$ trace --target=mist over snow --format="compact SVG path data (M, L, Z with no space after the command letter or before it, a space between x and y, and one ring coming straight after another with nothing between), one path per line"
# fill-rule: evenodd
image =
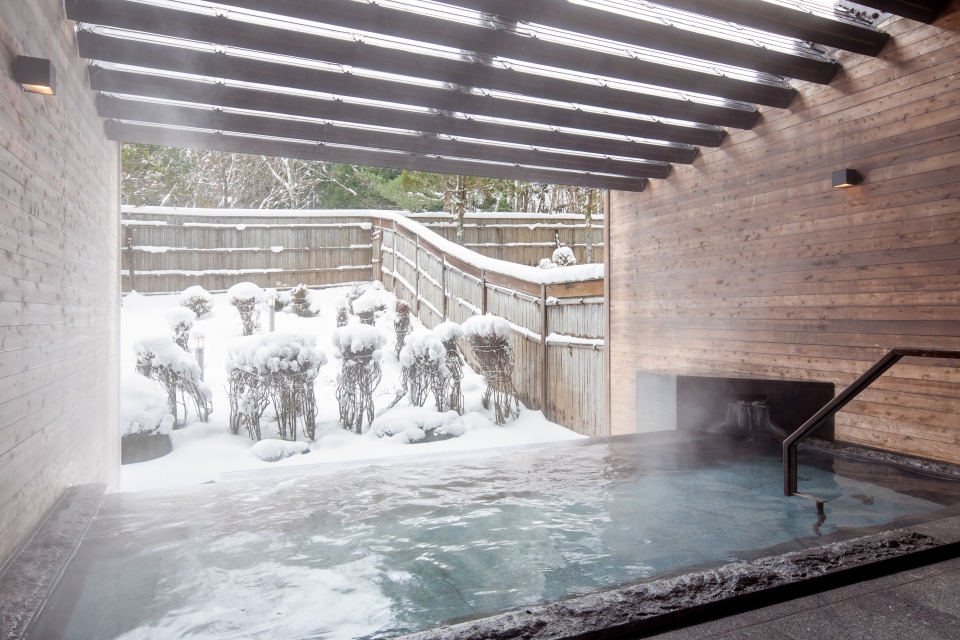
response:
M584 438L580 435L545 419L540 411L521 410L519 418L501 427L495 426L491 412L482 408L483 379L468 367L461 387L465 398L464 416L432 410L432 397L425 408L411 407L406 399L387 411L401 387L400 365L394 352L394 296L387 291L368 285L368 296L360 306L367 310L366 301L375 301L387 310L378 313L374 330L351 317L351 324L337 331L336 322L337 309L343 306L350 287L310 290L311 306L321 311L315 317L301 317L285 311L275 313L277 335L297 336L298 344L313 365L320 363L315 389L318 408L316 437L311 443L298 431L296 444L281 442L272 408L268 408L262 419L263 439L259 446L242 431L238 436L230 433L227 364L232 347L242 335L241 321L227 294L212 294L212 309L193 321L193 334L205 336L205 382L212 392L213 412L208 423L202 423L191 409L184 427L170 430L160 392L151 393L151 382L136 373L135 343L150 337L169 334L168 315L179 316L181 294L143 296L134 292L124 296L121 317L121 360L122 412L125 431L154 430L170 433L173 447L171 454L146 462L121 466L121 490L143 490L216 481L221 473L243 470L489 448ZM365 423L362 436L347 431L341 426L335 388L341 360L337 358L339 348L373 347L382 351L383 379L375 393L375 418L373 428ZM471 322L473 331L501 333L509 327L484 318ZM266 333L268 311L262 308L256 337ZM243 297L263 297L262 289L246 287ZM265 337L253 341L265 347L259 355L266 356L272 341ZM443 339L459 331L449 326L442 329ZM422 327L419 320L411 318L414 328Z

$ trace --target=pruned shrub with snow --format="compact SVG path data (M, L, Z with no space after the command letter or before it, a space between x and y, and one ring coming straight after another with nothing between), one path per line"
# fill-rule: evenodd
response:
M298 424L305 437L312 440L315 435L317 409L314 386L319 370L327 361L325 354L316 347L315 336L269 333L239 339L231 345L225 365L230 383L229 394L231 402L231 429L235 434L244 427L252 439L260 440L260 419L269 403L273 404L281 439L296 440Z
M184 308L176 308L167 313L166 319L174 342L185 351L190 352L190 332L193 326L195 315L191 310Z
M399 358L402 369L402 377L403 385L412 405L422 407L426 400L428 392L433 391L438 412L442 411L447 384L450 374L446 366L446 349L442 341L430 329L420 328L409 334Z
M361 323L367 325L374 325L376 312L381 303L379 296L372 290L368 290L356 299L351 302L353 313L359 317Z
M260 313L259 304L265 299L265 293L259 286L250 282L243 282L235 285L228 290L228 300L237 310L240 316L244 336L252 335L255 329L259 328L259 317Z
M313 295L309 288L303 284L299 284L290 290L290 310L295 314L301 317L314 317L318 312L313 307Z
M545 269L555 269L558 265L553 262L550 258L544 258L539 261L538 268Z
M395 354L398 359L405 343L406 336L411 333L412 329L410 319L411 307L407 302L397 299L395 306L395 313L394 326L396 337Z
M472 316L462 326L464 335L471 347L474 361L478 371L483 377L487 385L483 398L483 406L489 410L492 401L495 412L495 422L500 425L519 415L519 401L512 377L515 366L510 327L507 321L499 316Z
M353 285L345 295L348 305L350 305L364 293L365 289L359 285Z
M189 399L201 421L206 422L212 410L212 392L200 379L201 370L194 358L184 351L172 340L166 337L145 338L134 344L137 361L136 366L138 373L155 381L166 394L169 411L174 417L176 424L178 419L178 406L183 406L183 421L177 424L185 424Z
M337 399L339 404L341 421L346 429L361 433L364 415L372 423L374 415L373 393L381 380L382 374L380 363L382 356L381 349L386 341L384 337L376 328L363 324L341 326L333 332L332 341L338 352L338 356L342 361L341 371L338 377Z
M464 410L464 399L461 389L464 359L459 347L459 343L465 333L459 324L452 322L444 322L434 328L434 332L444 345L446 351L445 360L446 367L449 373L445 395L445 403L448 408L462 414Z
M169 411L167 399L154 381L139 375L121 376L121 395L120 412L121 434L125 435L139 433L156 433L169 434L174 422L174 417Z
M567 246L560 246L553 253L552 260L556 265L561 267L566 266L572 266L578 264L573 250Z
M197 285L186 288L180 295L179 301L181 306L193 312L198 318L211 310L213 306L213 296L202 287Z
M342 327L347 325L349 321L349 303L345 297L339 297L333 302L337 311L336 322L337 327Z

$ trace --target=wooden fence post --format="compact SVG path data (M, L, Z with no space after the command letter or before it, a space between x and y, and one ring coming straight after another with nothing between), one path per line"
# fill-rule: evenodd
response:
M421 308L420 299L420 293L421 289L420 285L421 275L421 270L419 262L420 250L419 235L415 236L416 243L415 254L416 282L415 304L416 316L419 317Z
M541 410L544 416L548 416L548 346L547 342L548 330L548 318L547 307L546 284L541 284L541 341L542 347L541 370Z
M397 255L396 250L397 226L395 221L392 221L392 270L393 278L392 287L394 296L397 297Z
M481 269L481 285L482 289L481 306L481 315L487 315L487 290L486 283L485 270Z
M441 252L441 277L442 299L442 313L443 315L442 322L446 322L449 318L448 311L447 280L447 269L446 254Z

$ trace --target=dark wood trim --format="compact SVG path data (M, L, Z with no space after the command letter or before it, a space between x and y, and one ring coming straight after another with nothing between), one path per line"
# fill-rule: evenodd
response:
M498 273L494 271L486 270L486 282L492 284L510 288L534 296L539 297L541 293L541 287L539 284L517 278L504 274Z
M885 12L928 24L932 24L951 0L858 0L858 3Z

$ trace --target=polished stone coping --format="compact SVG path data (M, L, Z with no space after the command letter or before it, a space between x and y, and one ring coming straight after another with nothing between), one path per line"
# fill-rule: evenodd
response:
M45 517L37 526L32 533L11 556L0 570L0 640L15 640L25 637L29 626L39 613L53 588L59 580L103 501L106 484L88 484L67 488Z
M614 589L404 636L404 640L598 639L625 636L637 638L718 618L928 564L960 556L960 516L752 561L731 564L715 569Z

